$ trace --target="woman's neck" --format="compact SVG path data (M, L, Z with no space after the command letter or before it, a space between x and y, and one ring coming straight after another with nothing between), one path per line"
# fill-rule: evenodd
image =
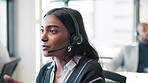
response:
M55 63L55 77L54 82L56 83L60 83L58 82L60 77L61 77L63 73L64 67L71 59L68 57L61 57L63 58L59 57L54 57Z
M62 57L54 57L54 58L56 65L57 71L60 71L64 70L64 66L72 59L67 55L66 55Z

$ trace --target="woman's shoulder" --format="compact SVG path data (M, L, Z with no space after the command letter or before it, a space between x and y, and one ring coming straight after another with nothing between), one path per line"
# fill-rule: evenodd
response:
M48 68L52 66L52 62L50 62L42 66L42 69L41 67L40 72L43 71L47 70Z
M48 68L49 67L52 65L52 62L50 62L46 64L41 68L39 73L37 79L41 79L42 77L46 72L46 71Z
M82 57L79 63L79 65L84 65L90 69L99 68L97 69L102 69L102 68L99 62L98 61L87 58L83 57L83 59Z
M95 81L94 83L99 83L97 82L101 83L105 83L103 82L98 82L101 80L97 78L102 78L104 81L104 78L102 68L98 61L87 58L82 57L79 62L76 68L74 69L76 70L72 73L76 74L77 73L73 73L76 72L78 73L79 71L80 75L77 75L80 77L77 79L78 83L80 82L81 83L88 83L92 81L92 80L96 80Z
M52 62L48 62L50 63L46 63L45 66L44 64L42 68L46 68L51 66L52 64Z

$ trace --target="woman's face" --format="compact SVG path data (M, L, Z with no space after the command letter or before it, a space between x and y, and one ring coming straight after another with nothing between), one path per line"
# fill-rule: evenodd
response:
M69 33L67 29L64 25L56 16L52 15L47 15L43 20L41 26L41 41L42 51L44 56L63 56L67 53L67 49L60 50L55 52L48 53L48 51L50 51L62 48L66 46L68 46L68 45L70 42L70 37Z

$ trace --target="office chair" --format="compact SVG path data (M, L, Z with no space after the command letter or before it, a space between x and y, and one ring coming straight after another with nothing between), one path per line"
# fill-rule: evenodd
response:
M3 78L4 75L6 74L10 76L12 76L15 70L17 65L20 60L20 58L16 58L14 59L9 62L5 64L0 75L0 83L5 83L4 79Z
M105 83L126 83L126 77L117 73L105 70L102 71L104 71Z

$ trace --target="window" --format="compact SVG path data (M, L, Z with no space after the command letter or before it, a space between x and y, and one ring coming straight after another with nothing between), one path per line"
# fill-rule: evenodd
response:
M133 0L99 0L95 2L95 15L96 19L94 19L95 30L95 34L94 40L95 38L95 45L97 48L99 52L100 50L101 56L103 56L112 57L116 55L116 54L120 49L123 45L133 42L133 18L134 20L133 11Z
M7 45L7 7L6 0L0 0L0 13L1 11L0 16L0 40L6 47Z
M148 8L148 0L140 0L140 22L143 22L148 23L148 10L147 12Z
M13 0L0 0L0 13L1 11L0 16L0 40L7 48L9 52L10 56L14 56L14 23L13 19L14 21L14 16L13 11L14 13L13 6Z
M95 29L94 38L95 46L97 49L101 57L104 57L103 62L106 63L110 60L111 60L112 57L116 56L119 52L122 46L127 45L125 44L132 43L134 40L133 36L134 34L134 14L133 16L134 8L134 0L96 0L95 3L95 11L94 13L95 17L94 21Z

